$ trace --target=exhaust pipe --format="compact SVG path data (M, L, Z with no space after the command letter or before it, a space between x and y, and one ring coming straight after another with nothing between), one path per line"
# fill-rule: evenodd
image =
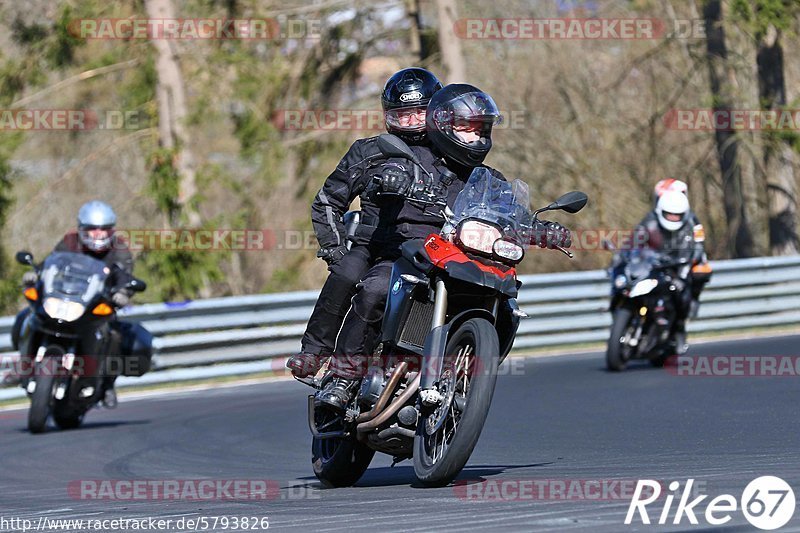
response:
M375 429L386 422L409 401L419 388L420 380L420 373L416 372L412 381L400 395L381 413L373 419L366 422L361 423L357 425L357 432L360 433L370 431Z
M387 382L376 403L369 411L359 414L356 420L359 423L367 422L379 414L384 408L397 386L401 378L405 375L408 365L407 361L402 361L395 369Z

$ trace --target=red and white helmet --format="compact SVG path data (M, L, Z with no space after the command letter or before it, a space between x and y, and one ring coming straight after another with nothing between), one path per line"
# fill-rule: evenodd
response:
M683 181L671 178L663 179L657 182L654 189L654 196L656 200L662 196L666 191L676 191L688 196L688 185Z
M677 231L685 225L689 218L690 206L688 198L685 194L674 190L663 192L659 199L655 211L659 223L662 228L671 232Z

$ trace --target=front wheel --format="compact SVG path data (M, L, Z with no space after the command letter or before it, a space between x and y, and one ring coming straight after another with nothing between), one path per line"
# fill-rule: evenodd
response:
M606 359L607 369L611 371L623 371L627 363L627 358L625 353L626 347L622 342L629 328L632 317L632 311L624 307L620 307L614 311L610 336L608 342L606 354Z
M65 430L78 428L81 424L85 413L77 413L71 410L66 406L62 407L57 404L53 412L53 420L59 428Z
M368 467L374 455L375 451L351 437L321 439L312 438L312 462L315 475L326 487L344 487L351 486L359 480ZM334 431L345 428L344 422L341 414L325 408L317 408L315 415L315 421L319 430Z
M46 424L50 411L50 405L52 397L52 390L54 382L54 376L45 371L40 371L35 379L36 387L31 398L31 403L28 415L28 428L30 432L35 434L44 432L46 428ZM41 367L37 364L37 369Z
M438 386L445 399L431 412L420 418L414 442L414 467L416 476L422 484L433 487L446 485L454 479L468 461L482 431L490 406L496 382L499 353L499 343L496 331L491 322L481 318L473 318L463 323L451 336L445 351L447 355Z

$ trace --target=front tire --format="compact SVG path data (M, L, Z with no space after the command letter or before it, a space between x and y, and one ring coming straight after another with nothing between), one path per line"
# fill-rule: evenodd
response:
M327 487L346 487L354 485L362 476L368 467L374 455L375 451L351 437L323 439L312 438L312 462L314 473L319 480ZM316 419L317 427L322 427L329 431L333 431L344 428L344 422L340 414L325 408L318 408L316 412Z
M75 429L81 425L84 415L71 413L72 414L63 413L59 412L58 408L56 408L53 413L53 419L56 425L62 430Z
M606 354L606 364L609 371L619 372L625 369L627 362L624 352L624 346L621 340L625 335L631 322L632 314L632 310L622 307L614 311L610 336L608 342Z
M50 405L52 397L52 390L54 382L54 376L49 374L46 370L38 371L38 376L35 378L36 386L31 398L31 403L28 415L28 430L32 433L36 434L44 432L46 428L46 424L50 411ZM42 368L39 364L37 370Z
M496 382L499 359L499 342L495 328L487 319L473 318L463 323L452 335L447 345L445 354L457 354L446 359L439 386L446 399L440 406L420 418L415 436L413 457L416 476L423 485L431 487L446 486L460 473L471 455L482 431L490 406Z

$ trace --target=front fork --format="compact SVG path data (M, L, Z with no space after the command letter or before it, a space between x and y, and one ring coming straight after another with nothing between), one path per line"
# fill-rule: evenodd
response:
M434 309L431 327L431 331L426 339L422 359L420 388L422 397L435 389L435 384L442 370L448 336L449 327L446 323L448 292L444 280L438 278L435 284Z
M28 394L33 394L37 387L36 373L40 371L47 372L54 372L56 376L56 385L54 389L53 396L56 400L62 400L66 394L72 377L71 373L75 362L75 351L74 347L70 347L61 354L60 359L60 365L56 366L53 362L53 368L47 368L46 364L42 370L41 362L42 364L46 357L51 357L54 361L58 359L58 355L48 356L47 338L44 338L37 350L31 370L34 379L29 379L25 387Z

